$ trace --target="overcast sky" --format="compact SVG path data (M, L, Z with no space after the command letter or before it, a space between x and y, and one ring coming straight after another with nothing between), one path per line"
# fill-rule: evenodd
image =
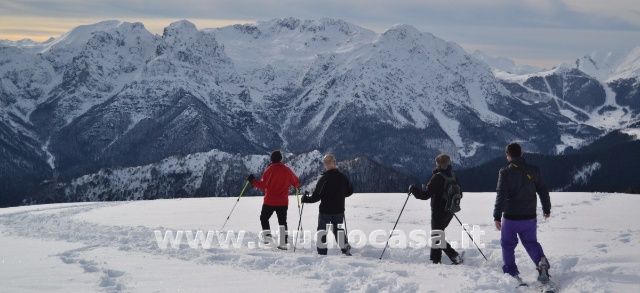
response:
M509 57L521 63L550 67L562 61L569 61L594 50L621 50L640 45L640 1L636 0L371 0L184 0L177 1L155 0L0 0L0 39L15 39L30 38L40 40L59 35L80 24L91 23L106 19L115 19L143 22L149 30L158 33L170 22L180 19L192 20L199 28L215 27L288 16L309 19L328 17L340 18L380 32L394 24L402 23L412 25L423 31L428 31L444 39L457 42L470 52L479 49L491 55Z

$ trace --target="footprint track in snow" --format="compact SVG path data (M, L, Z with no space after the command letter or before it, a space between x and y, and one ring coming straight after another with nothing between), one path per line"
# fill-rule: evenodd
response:
M126 286L119 278L126 274L125 272L104 267L94 261L83 258L82 253L100 247L96 245L91 245L67 251L58 255L63 263L71 265L73 264L77 264L87 273L96 273L100 274L100 281L98 285L100 288L107 292L121 292L125 291Z

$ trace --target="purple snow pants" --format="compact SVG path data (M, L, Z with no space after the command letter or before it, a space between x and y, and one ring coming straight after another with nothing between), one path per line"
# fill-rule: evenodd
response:
M519 274L517 266L515 262L515 249L518 243L518 237L519 237L528 254L536 266L544 255L543 249L537 240L537 219L523 220L511 220L502 218L501 239L501 245L504 265L503 266L503 272L515 276Z

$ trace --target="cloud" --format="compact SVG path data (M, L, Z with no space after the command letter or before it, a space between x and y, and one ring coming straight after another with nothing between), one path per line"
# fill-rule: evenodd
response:
M591 0L565 0L565 2L570 9L587 14L592 14L621 19L635 25L640 25L640 7L637 0L619 0L613 1Z
M629 49L640 45L640 31L590 30L562 29L527 28L505 28L494 28L471 31L452 28L438 28L439 35L445 39L457 42L468 51L480 50L491 55L508 57L522 64L529 64L547 68L553 67L561 62L573 62L576 58L587 54L593 51L613 51Z
M630 0L612 0L608 1L590 0L459 0L455 1L445 0L354 0L350 1L338 0L311 1L289 0L184 0L180 1L108 0L61 0L55 1L33 0L3 0L0 4L0 15L48 16L63 17L110 17L114 18L133 17L176 18L256 19L260 19L287 16L314 18L325 16L352 19L360 21L417 22L435 24L468 24L488 26L516 26L597 28L602 29L640 29L640 18L633 19L629 8L634 7ZM615 13L629 15L621 20ZM583 1L588 5L580 5Z

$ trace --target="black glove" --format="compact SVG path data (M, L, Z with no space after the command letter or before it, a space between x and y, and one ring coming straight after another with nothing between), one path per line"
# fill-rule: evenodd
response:
M303 197L302 195L301 202L304 203L308 203L309 193L308 191L305 191Z
M256 178L255 177L253 174L251 174L247 176L246 179L248 181L251 183L254 181L255 181Z
M409 192L415 196L418 195L420 195L421 191L421 188L417 186L412 184L412 185L409 186Z

